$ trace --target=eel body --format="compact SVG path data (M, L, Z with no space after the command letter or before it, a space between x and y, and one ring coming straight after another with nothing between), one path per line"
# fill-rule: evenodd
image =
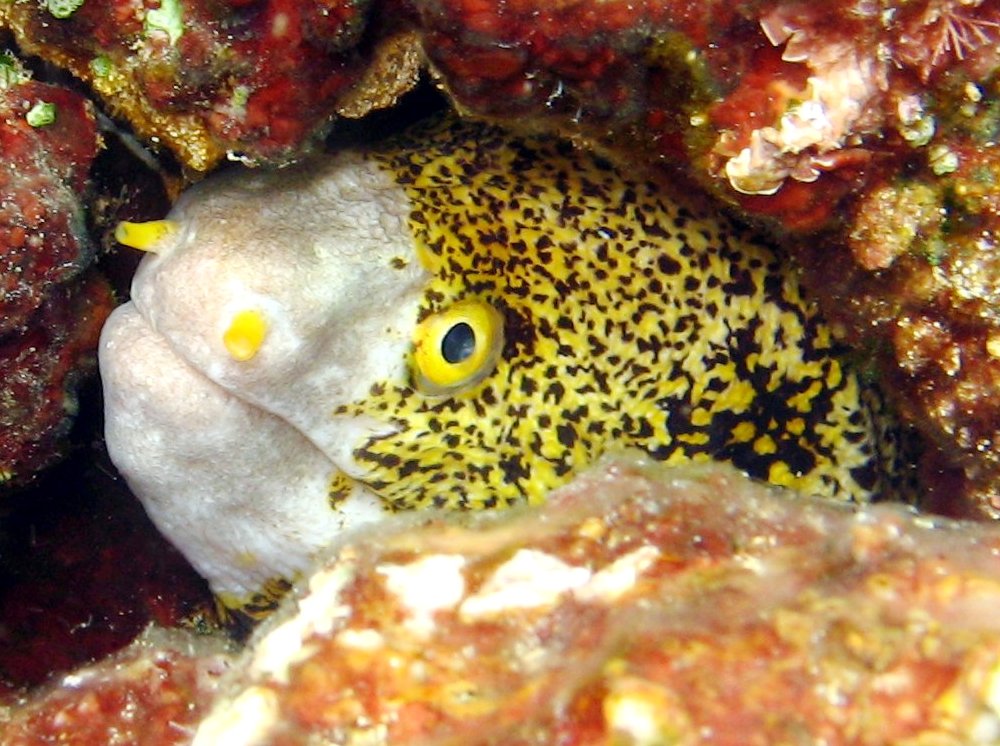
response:
M638 448L667 463L715 459L730 462L753 476L806 493L863 502L885 491L895 443L876 396L842 362L828 328L800 290L795 273L765 245L656 180L639 177L557 140L516 138L489 126L449 121L372 150L336 154L296 169L214 178L185 194L156 234L137 241L152 249L134 278L131 301L115 311L104 332L100 356L106 394L107 442L112 458L161 530L189 557L227 603L253 611L267 607L283 585L341 533L396 511L427 507L482 509L536 501L608 450Z

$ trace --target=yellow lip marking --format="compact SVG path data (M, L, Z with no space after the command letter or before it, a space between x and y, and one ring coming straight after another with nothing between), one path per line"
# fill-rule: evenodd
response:
M241 311L235 314L223 335L223 343L228 353L235 361L242 362L247 361L254 357L262 345L267 332L267 320L261 311L253 309Z
M153 220L155 221L140 222L120 221L115 230L115 239L121 244L144 251L155 253L159 243L165 238L179 230L179 224L172 220Z

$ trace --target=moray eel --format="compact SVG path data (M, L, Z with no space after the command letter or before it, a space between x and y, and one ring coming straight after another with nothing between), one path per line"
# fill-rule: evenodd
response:
M106 437L111 457L160 529L182 550L228 605L256 614L269 607L286 583L342 532L400 510L430 507L481 509L536 501L609 449L637 447L668 463L712 459L728 461L753 476L806 493L862 501L882 491L893 444L875 396L841 362L828 328L801 291L793 270L731 223L652 179L629 173L553 138L518 139L488 126L450 120L364 152L344 152L295 169L215 178L185 193L165 221L120 226L120 240L149 250L134 278L131 301L115 311L104 330L100 352L106 402Z

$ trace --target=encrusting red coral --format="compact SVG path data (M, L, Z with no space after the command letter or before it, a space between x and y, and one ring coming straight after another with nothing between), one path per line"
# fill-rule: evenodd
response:
M437 2L417 2L427 54L458 103L474 112L502 118L524 115L549 120L564 130L582 132L605 145L624 136L629 147L673 156L702 166L701 180L729 199L780 217L786 226L805 228L828 221L847 189L837 189L838 180L855 186L881 171L871 163L889 157L898 169L899 148L928 136L926 114L928 84L958 73L973 79L986 77L999 61L993 40L1000 35L998 11L988 2L946 0L890 3L848 2L822 4L788 0L747 3L631 2L550 4L531 1L501 4L441 0ZM823 185L823 210L816 201L799 210L804 193L793 182L808 184L836 171L839 178ZM787 185L799 195L765 201L751 195L774 195ZM678 137L687 143L687 155L676 151Z
M132 645L95 666L67 675L59 682L61 686L36 697L34 702L15 705L12 719L0 709L0 730L5 746L51 743L55 742L77 746L102 746L115 743L166 746L189 743L193 732L192 721L202 716L228 663L224 655L224 645L218 640L152 628Z
M93 108L87 100L67 89L30 80L13 57L0 55L0 89L0 176L0 248L0 335L23 329L52 286L69 279L89 263L92 253L84 222L83 191L99 145Z
M0 336L0 486L5 481L23 482L29 480L39 469L52 463L63 453L65 437L76 409L75 392L80 376L87 372L93 373L95 366L94 352L103 322L115 303L107 282L98 275L88 274L84 279L55 286L49 290L41 308L31 316L24 329Z

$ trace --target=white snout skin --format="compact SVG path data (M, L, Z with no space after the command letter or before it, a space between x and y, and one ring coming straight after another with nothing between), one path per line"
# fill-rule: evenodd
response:
M336 406L364 398L373 383L401 380L420 301L429 275L419 260L407 224L410 206L404 192L372 160L346 153L299 169L212 179L183 196L168 218L179 227L144 258L133 282L131 302L114 311L103 332L99 350L106 406L106 438L110 456L157 526L210 582L216 593L246 596L277 575L288 579L308 569L315 555L352 527L388 516L377 498L358 485L347 500L331 508L328 485L335 474L360 476L351 454L370 435L392 431L392 423L332 416ZM233 357L223 340L235 317L246 310L261 315L267 329L250 359Z
M183 551L196 570L210 580L214 592L244 598L275 576L292 578L308 569L316 554L346 531L384 516L379 500L360 488L334 511L328 499L330 481L337 470L330 460L290 424L233 396L182 361L158 334L153 333L131 303L114 311L102 334L100 357L106 401L106 441L113 460L159 530Z

